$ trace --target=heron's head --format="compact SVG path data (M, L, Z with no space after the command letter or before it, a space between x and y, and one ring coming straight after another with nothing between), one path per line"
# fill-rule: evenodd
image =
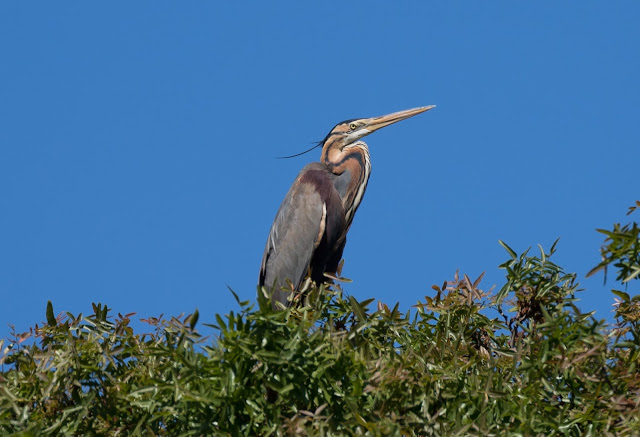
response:
M339 153L346 147L354 143L373 132L387 126L429 110L435 107L435 105L421 107L405 110L377 117L348 120L339 123L334 127L323 141L323 150L322 155L323 159L331 160L330 151Z

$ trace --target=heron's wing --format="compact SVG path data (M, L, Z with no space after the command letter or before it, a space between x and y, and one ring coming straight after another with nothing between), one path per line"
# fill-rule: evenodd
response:
M331 183L323 168L316 166L320 163L313 163L306 166L300 173L280 206L269 234L261 265L259 284L268 287L276 286L273 296L274 300L278 300L286 306L289 292L281 290L282 287L290 288L287 284L287 279L291 282L295 290L300 285L306 274L315 249L323 235L326 225L326 205L324 201L325 196L319 188L319 184L309 180L310 171L316 178L321 177L327 178L323 185Z

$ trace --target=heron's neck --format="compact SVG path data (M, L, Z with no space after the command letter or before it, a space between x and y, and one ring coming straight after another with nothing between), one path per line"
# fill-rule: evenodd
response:
M370 168L370 157L368 148L365 142L361 141L359 141L343 146L337 142L325 145L322 150L321 161L331 169L332 173L338 175L342 173L346 168L345 164L351 161L350 159L354 158L359 162L361 166Z
M331 148L323 152L323 162L330 170L334 174L340 179L346 178L346 181L341 181L341 184L346 184L346 190L342 190L341 196L347 222L347 225L350 225L354 215L364 195L370 174L371 170L370 155L367 147L364 142L359 141L346 146L341 150L337 148Z

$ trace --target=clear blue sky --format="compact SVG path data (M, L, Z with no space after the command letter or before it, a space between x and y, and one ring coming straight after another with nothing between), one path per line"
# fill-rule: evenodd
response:
M359 299L374 297L406 309L459 270L473 277L486 270L485 289L503 284L503 272L496 267L508 257L497 241L501 238L518 251L561 238L555 261L578 274L584 288L582 307L610 319L614 281L604 285L602 275L586 280L583 275L599 261L600 235L593 230L635 218L624 213L640 195L640 4L636 2L400 2L322 2L31 2L5 1L0 6L0 335L11 322L20 331L43 319L47 300L53 300L56 312L89 313L93 302L104 302L119 313L136 312L141 316L176 315L199 308L203 322L237 307L226 287L231 286L242 298L253 299L264 243L276 210L295 176L306 163L320 159L318 151L288 161L274 158L303 151L342 119L373 116L434 103L438 108L368 136L373 168L368 189L349 234L343 274L354 280L345 290Z

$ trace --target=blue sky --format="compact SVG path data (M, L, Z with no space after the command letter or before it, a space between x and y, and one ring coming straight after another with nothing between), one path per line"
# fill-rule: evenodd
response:
M44 319L46 301L53 300L55 311L90 312L92 302L103 302L120 313L137 312L139 316L176 315L199 308L203 322L237 307L226 285L245 299L253 299L264 243L276 210L300 168L320 158L318 150L288 161L274 158L306 150L342 119L376 116L411 107L435 104L438 108L367 136L373 168L368 189L349 234L343 274L355 281L345 289L359 299L374 297L406 309L459 270L474 278L485 270L484 289L502 285L504 274L497 266L509 257L497 242L500 238L519 251L560 238L556 262L577 273L587 291L581 294L583 308L610 319L614 281L604 285L601 275L586 280L583 275L599 261L600 235L593 230L633 219L624 213L640 196L637 167L640 162L640 26L640 5L635 2L528 3L408 2L393 6L380 2L260 2L3 2L0 6L0 252L1 334L10 322L20 331Z

